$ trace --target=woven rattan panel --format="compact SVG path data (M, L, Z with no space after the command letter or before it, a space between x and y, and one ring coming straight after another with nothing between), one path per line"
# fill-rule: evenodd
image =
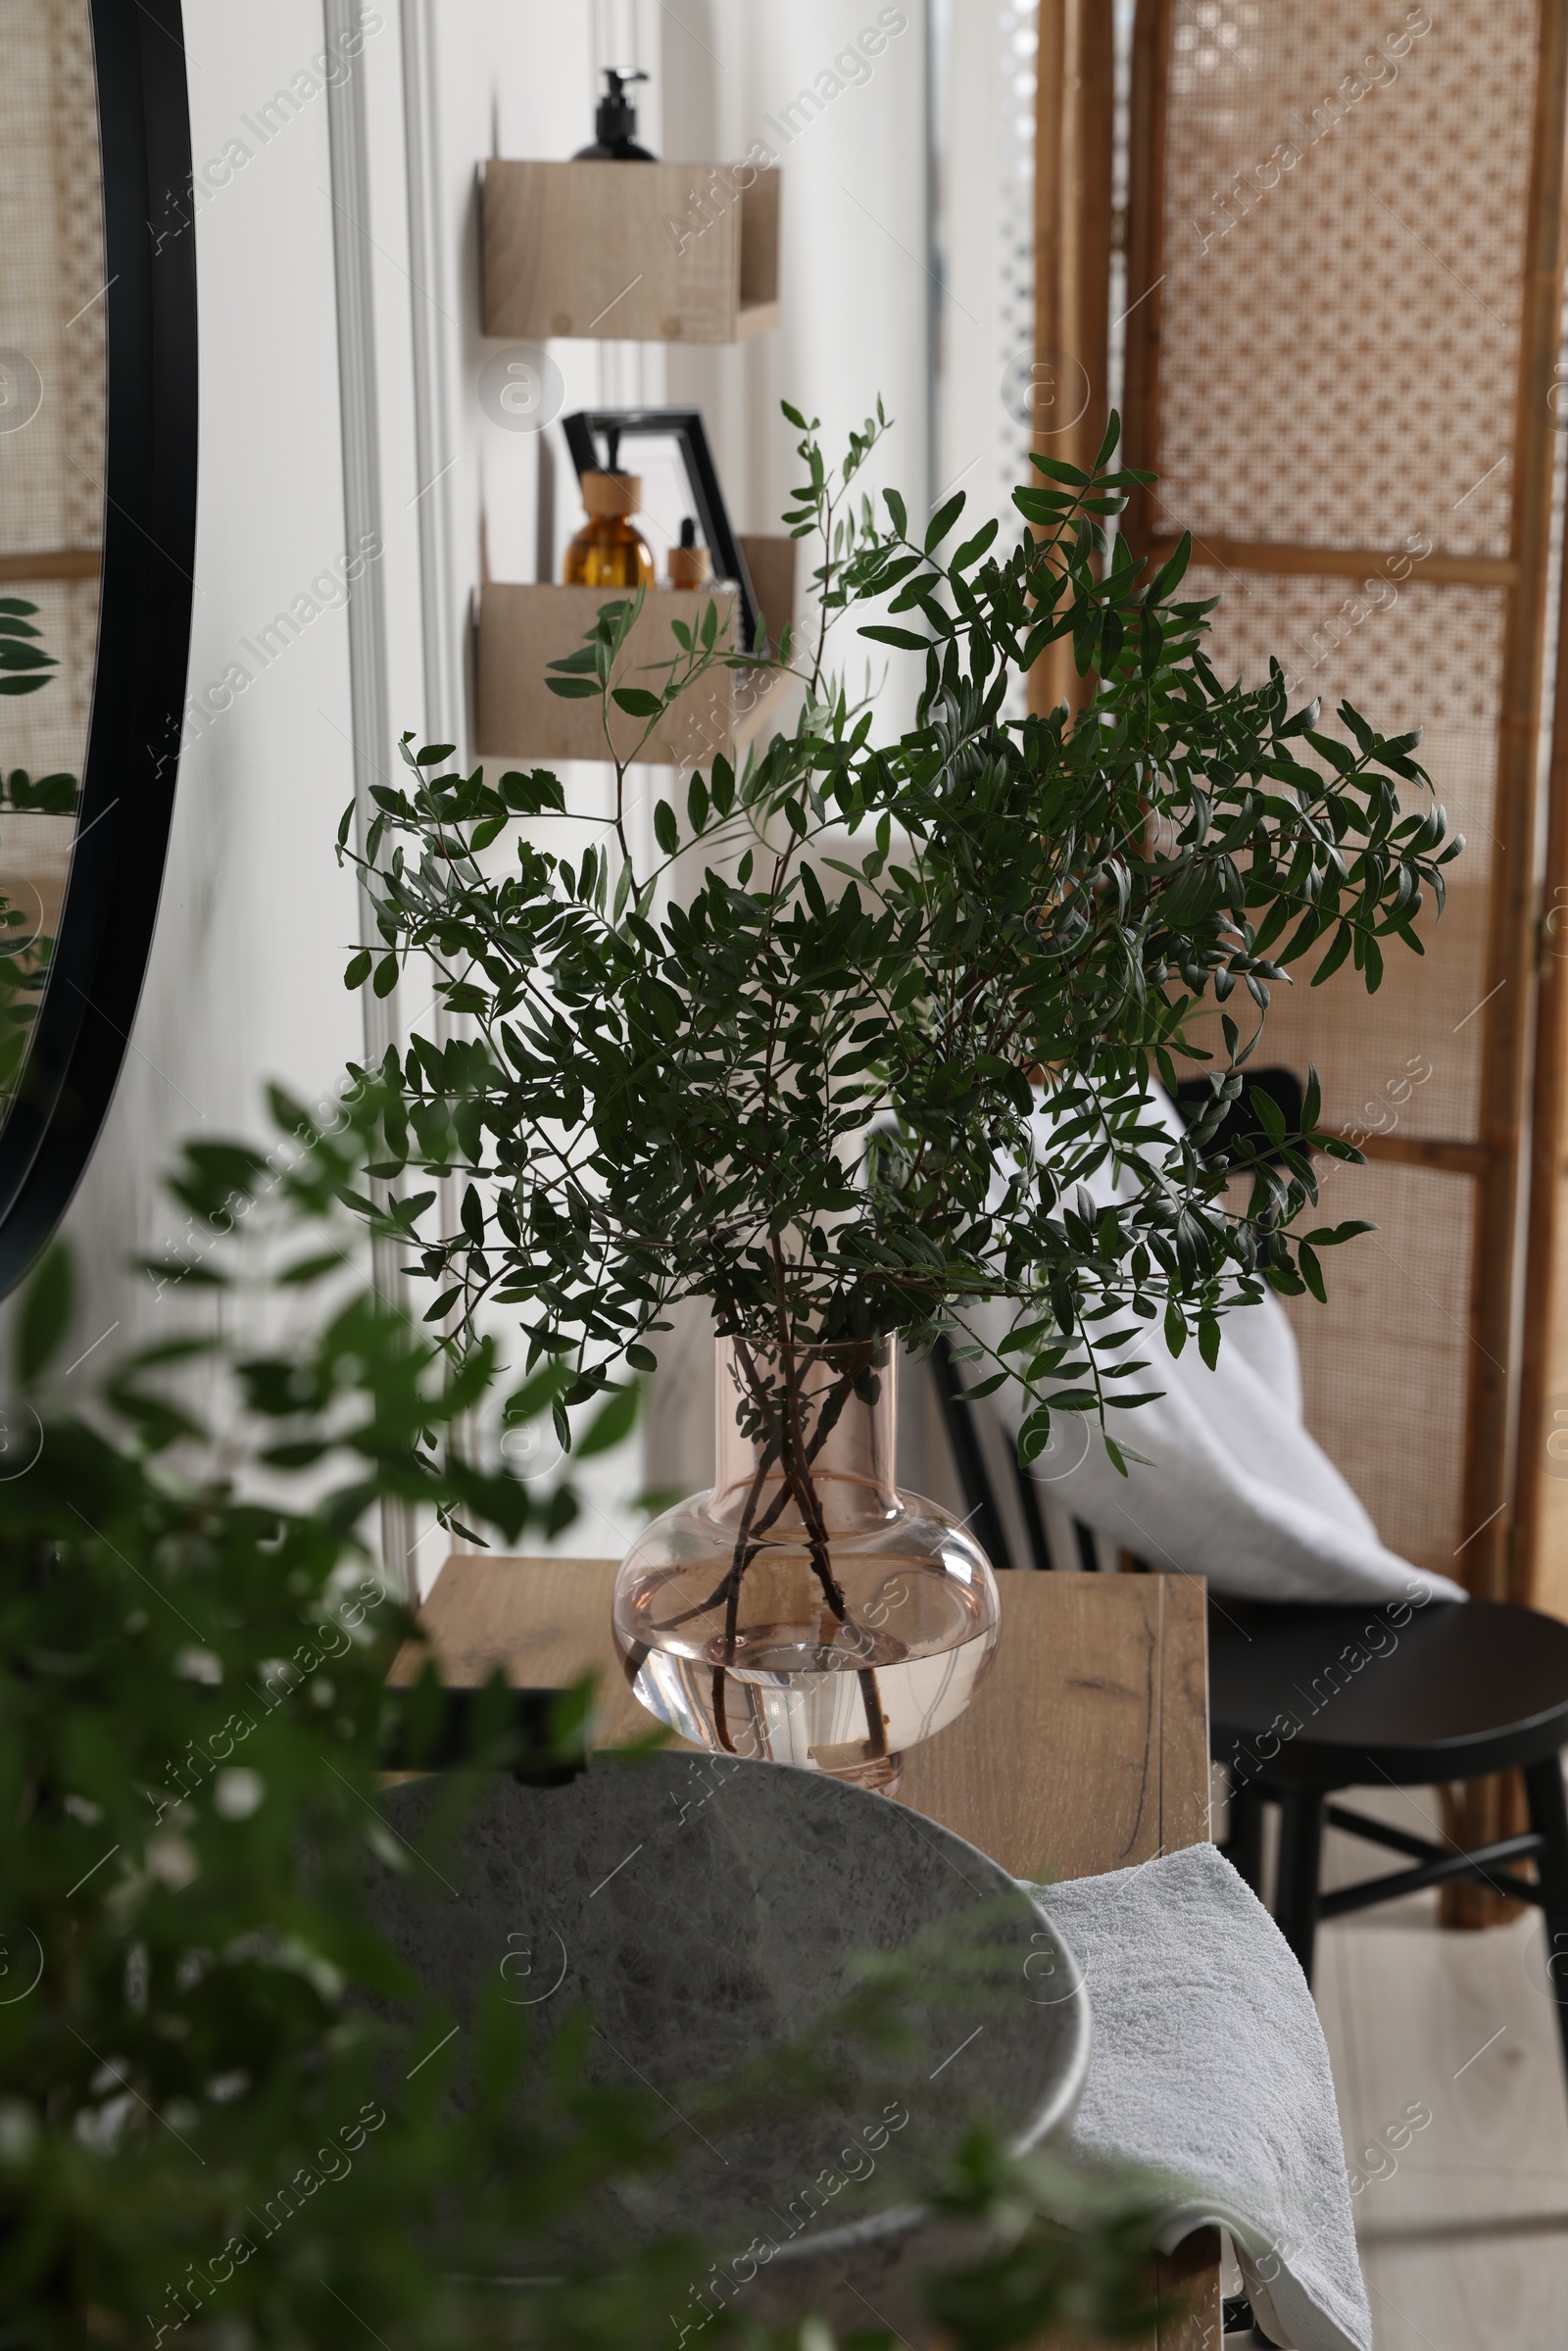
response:
M1390 548L1422 531L1447 552L1508 553L1511 402L1519 327L1537 12L1531 0L1177 0L1166 130L1159 461L1161 516L1178 525L1274 542Z
M94 77L87 0L7 0L4 70L0 76L0 323L6 397L0 408L0 553L7 557L101 549L105 436L105 343L103 243ZM61 664L49 687L34 695L1 701L0 759L35 773L81 770L96 649L97 578L36 582L13 576L1 591L36 603L43 644Z
M1334 1169L1324 1180L1323 1208L1332 1219L1368 1218L1379 1230L1325 1254L1328 1306L1303 1298L1289 1307L1300 1349L1307 1423L1370 1510L1385 1542L1401 1555L1440 1572L1460 1575L1465 1529L1460 1523L1463 1451L1455 1434L1463 1427L1468 1354L1467 1317L1473 1185L1464 1178L1412 1167L1371 1164Z
M1270 652L1286 664L1295 701L1320 696L1326 724L1343 697L1388 731L1418 725L1439 796L1467 842L1442 924L1424 918L1425 959L1391 949L1383 988L1371 1000L1348 969L1314 992L1308 967L1277 995L1259 1060L1320 1070L1328 1123L1394 1141L1478 1144L1491 887L1497 859L1529 857L1529 843L1499 840L1496 795L1506 595L1502 586L1433 578L1437 561L1513 556L1513 438L1524 295L1539 21L1538 0L1172 0L1152 309L1152 446L1138 452L1160 475L1150 530L1196 533L1195 588L1222 595L1210 651L1221 675L1260 681ZM1478 1368L1469 1324L1476 1188L1472 1174L1382 1162L1328 1176L1325 1211L1373 1219L1381 1230L1327 1259L1331 1304L1292 1309L1303 1350L1309 1422L1398 1551L1447 1569L1462 1544L1468 1383ZM1309 572L1308 552L1333 547L1370 551L1354 579ZM1204 540L1255 551L1241 562Z
M1196 594L1220 596L1209 650L1221 677L1260 683L1274 652L1296 681L1292 699L1322 698L1326 730L1344 734L1329 714L1345 698L1390 733L1426 723L1420 754L1452 825L1467 836L1442 921L1423 920L1424 958L1392 945L1382 987L1372 1000L1347 966L1320 989L1310 988L1311 961L1297 967L1293 986L1274 990L1261 1060L1319 1071L1330 1123L1466 1142L1476 1136L1488 890L1494 848L1493 808L1503 596L1501 590L1381 582L1378 607L1356 582L1234 573L1195 565L1188 580ZM1455 1194L1453 1213L1468 1213L1468 1200Z

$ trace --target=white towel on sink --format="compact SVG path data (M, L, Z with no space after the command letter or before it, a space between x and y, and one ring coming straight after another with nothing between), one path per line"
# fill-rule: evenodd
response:
M1168 2252L1193 2229L1213 2223L1229 2229L1256 2320L1275 2342L1301 2351L1371 2351L1371 2319L1358 2260L1343 2142L1326 2047L1306 1980L1269 1914L1214 1846L1203 1843L1128 1869L1030 1890L1064 1935L1083 1970L1095 2029L1090 2072L1074 2129L1074 2143L1091 2154L1126 2157L1170 2177L1173 2190L1161 2243Z

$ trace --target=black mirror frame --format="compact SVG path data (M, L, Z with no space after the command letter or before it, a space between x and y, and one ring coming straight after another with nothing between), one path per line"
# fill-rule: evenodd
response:
M90 725L73 855L56 947L15 1100L0 1130L0 1297L17 1284L60 1223L98 1139L126 1052L149 955L170 836L188 665L195 546L198 362L194 227L171 237L154 229L172 193L191 189L191 145L180 0L90 0L104 192L108 416L100 621Z

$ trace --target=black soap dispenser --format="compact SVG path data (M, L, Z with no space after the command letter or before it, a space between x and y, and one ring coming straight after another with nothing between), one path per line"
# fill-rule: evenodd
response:
M626 93L629 83L650 79L646 72L621 73L614 69L605 69L607 89L596 110L596 140L578 152L572 160L656 161L655 156L633 138L637 122L635 106Z

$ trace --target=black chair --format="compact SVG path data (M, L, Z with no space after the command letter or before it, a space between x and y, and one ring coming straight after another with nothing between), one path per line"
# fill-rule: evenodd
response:
M1230 1859L1254 1890L1261 1890L1263 1804L1278 1804L1281 1824L1273 1913L1310 1981L1317 1924L1429 1887L1466 1880L1534 1905L1544 1914L1547 1967L1568 2061L1568 1818L1559 1751L1568 1743L1568 1624L1521 1607L1482 1601L1349 1607L1228 1600L1209 1602L1210 1751L1230 1771ZM1524 1775L1531 1826L1520 1834L1466 1850L1374 1820L1328 1800L1344 1788L1461 1783L1516 1768ZM1318 1886L1324 1825L1407 1857L1411 1865L1325 1895ZM1528 1857L1537 1863L1534 1882L1510 1866Z
M976 1540L995 1565L1012 1564L1005 1526L986 1461L973 1408L961 1402L964 1386L951 1343L944 1337L937 1342L930 1360L948 1437ZM1050 1571L1054 1564L1044 1521L1039 1488L1018 1460L1016 1447L1009 1444L1006 1448L1033 1570ZM1076 1520L1072 1524L1081 1567L1094 1573L1099 1565L1092 1532Z
M1546 1968L1568 2065L1568 1817L1560 1756L1568 1740L1568 1624L1521 1607L1487 1602L1363 1605L1287 1604L1209 1598L1210 1754L1229 1769L1232 1828L1223 1851L1261 1898L1264 1803L1281 1810L1273 1914L1310 1983L1317 1924L1426 1888L1465 1880L1533 1905L1544 1914ZM1517 1767L1524 1774L1530 1830L1464 1850L1363 1816L1328 1799L1353 1787L1417 1787L1465 1782ZM970 1405L963 1403L957 1366L939 1344L933 1365L958 1479L983 1546L998 1569L1014 1566ZM1325 1895L1319 1885L1324 1825L1405 1856L1410 1865ZM1038 1493L1020 1467L1026 1525L1041 1523ZM1537 1867L1533 1882L1511 1866L1529 1857ZM1036 1566L1052 1563L1043 1532Z

